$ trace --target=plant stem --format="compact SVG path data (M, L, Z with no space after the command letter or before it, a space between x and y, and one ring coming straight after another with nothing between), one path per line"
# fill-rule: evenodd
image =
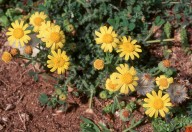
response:
M132 125L128 128L122 131L125 132L126 132L132 129L144 121L145 119L144 118L140 120Z
M172 38L171 39L167 39L159 40L151 40L145 42L149 44L154 43L165 42L174 41L176 39Z
M93 94L93 90L91 90L91 95L89 101L89 108L90 110L92 106Z
M117 103L120 110L121 110L121 107L117 97L118 96L117 94L114 98L114 101L115 99Z
M159 70L155 73L151 75L154 76L158 75L161 71Z

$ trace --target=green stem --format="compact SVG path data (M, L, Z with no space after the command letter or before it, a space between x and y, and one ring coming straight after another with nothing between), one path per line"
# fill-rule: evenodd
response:
M159 70L155 73L151 75L154 76L158 75L161 71Z
M121 107L117 97L118 96L117 94L114 98L114 99L117 103L119 108L120 111L121 109Z
M128 128L122 131L125 132L126 132L132 129L142 123L145 119L144 118L140 120L137 122L133 124L135 125L132 125Z
M89 101L89 108L90 110L92 106L93 94L93 90L91 90L91 95Z
M143 40L146 41L151 37L153 33L151 31L150 35L149 33L148 36Z
M174 41L176 39L172 38L171 39L167 39L159 40L151 40L145 42L149 44L153 43L166 42Z

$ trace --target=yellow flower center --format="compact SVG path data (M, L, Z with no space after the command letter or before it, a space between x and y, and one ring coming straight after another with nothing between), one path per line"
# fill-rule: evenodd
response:
M158 110L163 108L164 107L164 103L162 99L157 98L157 99L154 100L153 107Z
M163 60L163 65L166 67L170 67L170 65L171 65L169 60Z
M125 73L127 74L123 74L121 78L121 81L126 84L128 84L132 83L133 79L133 76L129 73Z
M107 34L103 35L103 39L102 37L103 42L109 44L113 42L113 36L110 34Z
M135 46L132 44L128 42L126 42L125 44L124 42L124 47L123 47L125 51L129 52L133 52L135 50Z
M67 99L65 98L67 98L65 94L61 94L59 97L59 99L63 101Z
M13 35L16 39L19 39L23 37L24 36L24 32L22 28L16 28L15 30L14 28Z
M54 43L58 43L61 39L61 37L59 33L57 32L52 32L50 36L50 40L54 42Z
M115 90L115 89L117 86L117 84L113 84L111 80L108 84L108 87L113 90Z
M159 85L163 87L167 87L168 86L168 82L167 79L163 78L159 80Z
M65 59L63 57L59 57L54 59L54 63L56 67L60 67L64 66L65 62Z
M37 26L41 26L41 24L44 20L40 17L36 17L34 20L35 25Z

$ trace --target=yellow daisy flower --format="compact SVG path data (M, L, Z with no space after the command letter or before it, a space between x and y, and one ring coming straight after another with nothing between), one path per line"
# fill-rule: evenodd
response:
M10 62L12 59L12 55L8 52L3 52L2 56L2 60L6 63Z
M147 108L146 112L144 113L150 116L151 118L154 114L155 118L157 118L159 113L162 117L165 117L165 113L169 112L169 109L166 107L171 106L172 106L171 101L170 103L170 98L168 94L166 94L163 96L162 97L162 92L160 89L158 92L158 96L157 93L154 91L152 91L152 94L148 93L145 95L149 98L146 98L143 100L147 103L143 104L143 107Z
M48 31L44 33L45 35L44 41L46 42L46 47L49 48L51 47L51 50L56 50L54 49L62 48L64 45L65 41L65 37L64 33L60 28L60 27L56 25L57 26L54 26L48 29Z
M141 46L136 44L137 42L137 40L131 40L131 39L130 35L128 38L124 36L123 36L119 45L118 48L117 52L119 53L120 51L120 57L123 57L124 55L125 59L125 60L129 60L130 59L134 60L136 58L133 56L137 56L135 57L139 58L139 56L138 52L142 52L141 47Z
M100 70L102 70L104 67L104 61L101 59L96 59L93 64L95 69Z
M132 67L128 68L130 67L126 64L121 64L119 65L121 66L117 67L116 68L118 72L113 73L110 77L111 77L112 82L115 84L117 84L117 88L120 88L120 93L127 94L129 93L129 88L132 91L136 90L135 89L134 87L138 85L137 81L135 81L139 79L138 78L136 75L137 72L136 71L134 68L135 67Z
M162 76L156 78L156 83L159 87L159 89L163 90L168 88L171 83L173 83L173 78L172 77L168 78L164 75L160 75Z
M46 38L45 33L46 32L48 32L48 28L49 29L54 26L53 22L52 24L51 21L45 21L43 22L42 22L40 27L39 28L39 34L37 36L39 39L40 37L42 41L45 42L45 36Z
M31 38L26 34L28 34L32 31L28 30L25 30L28 28L28 24L25 24L24 26L24 21L21 21L20 24L18 20L17 20L13 23L11 23L11 24L13 28L8 28L9 32L6 33L7 36L9 36L8 39L10 45L15 44L18 48L19 44L22 46L24 46L25 43L29 43L28 42Z
M100 26L100 32L96 31L95 32L95 33L97 37L95 40L96 42L96 44L101 44L101 48L105 51L103 52L112 52L113 48L114 48L118 45L116 44L120 42L119 41L117 38L117 34L116 34L114 30L113 32L113 28L111 25L108 29L106 26L102 26L101 28Z
M105 86L107 90L111 92L115 92L119 90L119 87L118 89L117 84L115 84L111 81L112 80L108 78L106 81Z
M30 24L34 26L34 27L33 31L36 32L38 32L40 27L42 25L42 21L43 23L47 17L46 13L45 15L44 12L40 12L39 14L39 12L35 12L30 18Z
M69 57L67 56L65 51L62 51L61 53L61 49L58 49L58 50L57 54L56 52L52 50L51 52L53 56L49 55L48 56L49 60L47 61L48 65L46 66L49 68L53 68L49 71L53 72L57 70L57 73L60 74L64 73L66 69L67 70L69 67Z

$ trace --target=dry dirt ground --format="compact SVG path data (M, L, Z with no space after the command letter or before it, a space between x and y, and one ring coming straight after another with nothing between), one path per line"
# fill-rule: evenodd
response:
M50 94L54 91L53 85L55 82L51 80L45 80L44 78L40 77L38 82L34 82L32 78L28 75L28 71L34 70L34 67L32 66L25 67L23 60L17 59L7 64L0 60L0 131L5 132L63 132L80 132L80 122L81 124L80 116L86 117L93 120L95 123L102 122L111 126L114 132L121 132L123 128L122 129L123 123L117 116L107 115L102 115L102 108L110 101L105 101L95 97L93 101L93 114L85 113L88 108L88 99L84 96L74 97L69 92L68 98L69 106L66 112L62 113L58 113L57 109L46 108L41 106L38 100L39 94L44 93ZM191 90L192 77L191 79L192 71L192 56L186 56L180 47L172 47L173 54L171 57L172 65L177 69L179 73L176 78L180 82L186 85ZM141 132L152 132L152 125L146 121L136 129ZM139 109L133 113L137 120L143 118L143 113L144 113L142 109ZM4 42L3 38L1 41L1 49L0 56L2 55L2 51L6 48L2 45Z

